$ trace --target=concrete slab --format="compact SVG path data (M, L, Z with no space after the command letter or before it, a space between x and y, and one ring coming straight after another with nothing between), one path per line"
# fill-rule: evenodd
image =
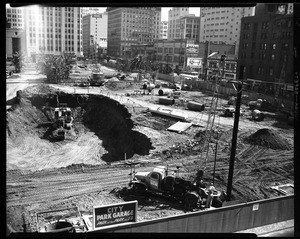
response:
M170 131L174 131L180 133L181 133L188 129L188 128L192 126L192 123L185 122L181 122L179 121L168 128L166 129Z

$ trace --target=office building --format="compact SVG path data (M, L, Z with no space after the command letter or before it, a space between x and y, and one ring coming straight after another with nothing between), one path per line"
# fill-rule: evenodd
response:
M108 17L108 35L107 52L109 56L116 57L131 57L131 44L148 44L153 43L153 41L160 38L161 14L161 8L157 7L107 7Z
M103 10L101 8L93 7L83 7L81 8L80 8L82 16L85 17L83 16L94 14L99 14L103 13Z
M89 57L91 57L95 55L95 49L97 52L98 48L105 49L107 48L107 19L108 17L107 12L103 12L105 13L95 14L91 14L83 16L82 23L82 32L83 52L84 56Z
M264 93L272 95L281 95L289 89L292 90L294 76L293 65L294 50L293 45L293 20L293 15L292 6L289 4L257 4L257 8L254 16L242 18L241 39L239 53L239 67L244 66L244 74L243 78L252 82L252 89Z
M168 21L161 21L161 34L160 38L163 39L167 39L168 35Z
M63 53L75 54L77 56L82 55L82 25L81 20L82 18L79 7L43 7L35 5L36 6L28 6L24 7L24 15L26 39L27 52L29 56L41 53L59 55Z
M8 4L6 4L6 16L7 22L11 24L11 28L18 29L24 29L24 19L23 8L21 7L17 8L13 8Z
M200 28L200 41L202 42L209 41L214 43L223 44L221 43L228 44L233 44L237 45L235 54L238 55L239 43L241 27L241 18L249 16L253 16L255 8L253 7L247 7L243 8L239 7L233 7L229 8L223 7L205 7L200 9L200 15L202 19L201 23L203 24Z
M199 42L200 24L200 17L193 16L191 15L186 15L188 16L181 17L180 20L180 37L181 39L194 40L195 42Z
M167 39L169 40L176 39L181 39L180 26L181 26L180 22L180 18L184 16L189 15L189 8L187 7L173 7L168 13L168 35Z

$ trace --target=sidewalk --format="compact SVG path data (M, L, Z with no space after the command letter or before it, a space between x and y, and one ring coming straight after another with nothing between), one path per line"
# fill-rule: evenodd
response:
M257 235L259 237L293 237L294 235L294 219L290 220L277 223L267 225L259 227L249 229L241 231L237 231L236 233L253 233Z

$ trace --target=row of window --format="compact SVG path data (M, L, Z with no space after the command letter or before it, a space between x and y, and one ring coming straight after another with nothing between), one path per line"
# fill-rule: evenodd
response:
M292 22L291 20L287 20L283 19L284 20L279 20L276 24L277 27L281 27L284 28L288 27L288 28L292 27ZM243 29L246 30L250 30L252 24L253 24L254 30L254 31L257 30L258 26L258 25L257 21L256 23L249 23L247 22L243 24ZM262 30L266 30L269 29L269 22L266 21L262 23Z

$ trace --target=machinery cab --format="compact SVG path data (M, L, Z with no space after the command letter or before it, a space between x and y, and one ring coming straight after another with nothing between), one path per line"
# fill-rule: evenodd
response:
M149 173L147 177L147 181L149 182L148 186L150 190L155 190L159 191L163 190L163 180L166 176L167 172L166 167L162 166L158 166L154 168L152 172Z
M63 124L68 124L72 123L72 113L70 108L65 106L67 105L65 104L60 104L59 107L55 108L55 113L54 111L55 116L55 120L62 123L63 128L65 125Z

